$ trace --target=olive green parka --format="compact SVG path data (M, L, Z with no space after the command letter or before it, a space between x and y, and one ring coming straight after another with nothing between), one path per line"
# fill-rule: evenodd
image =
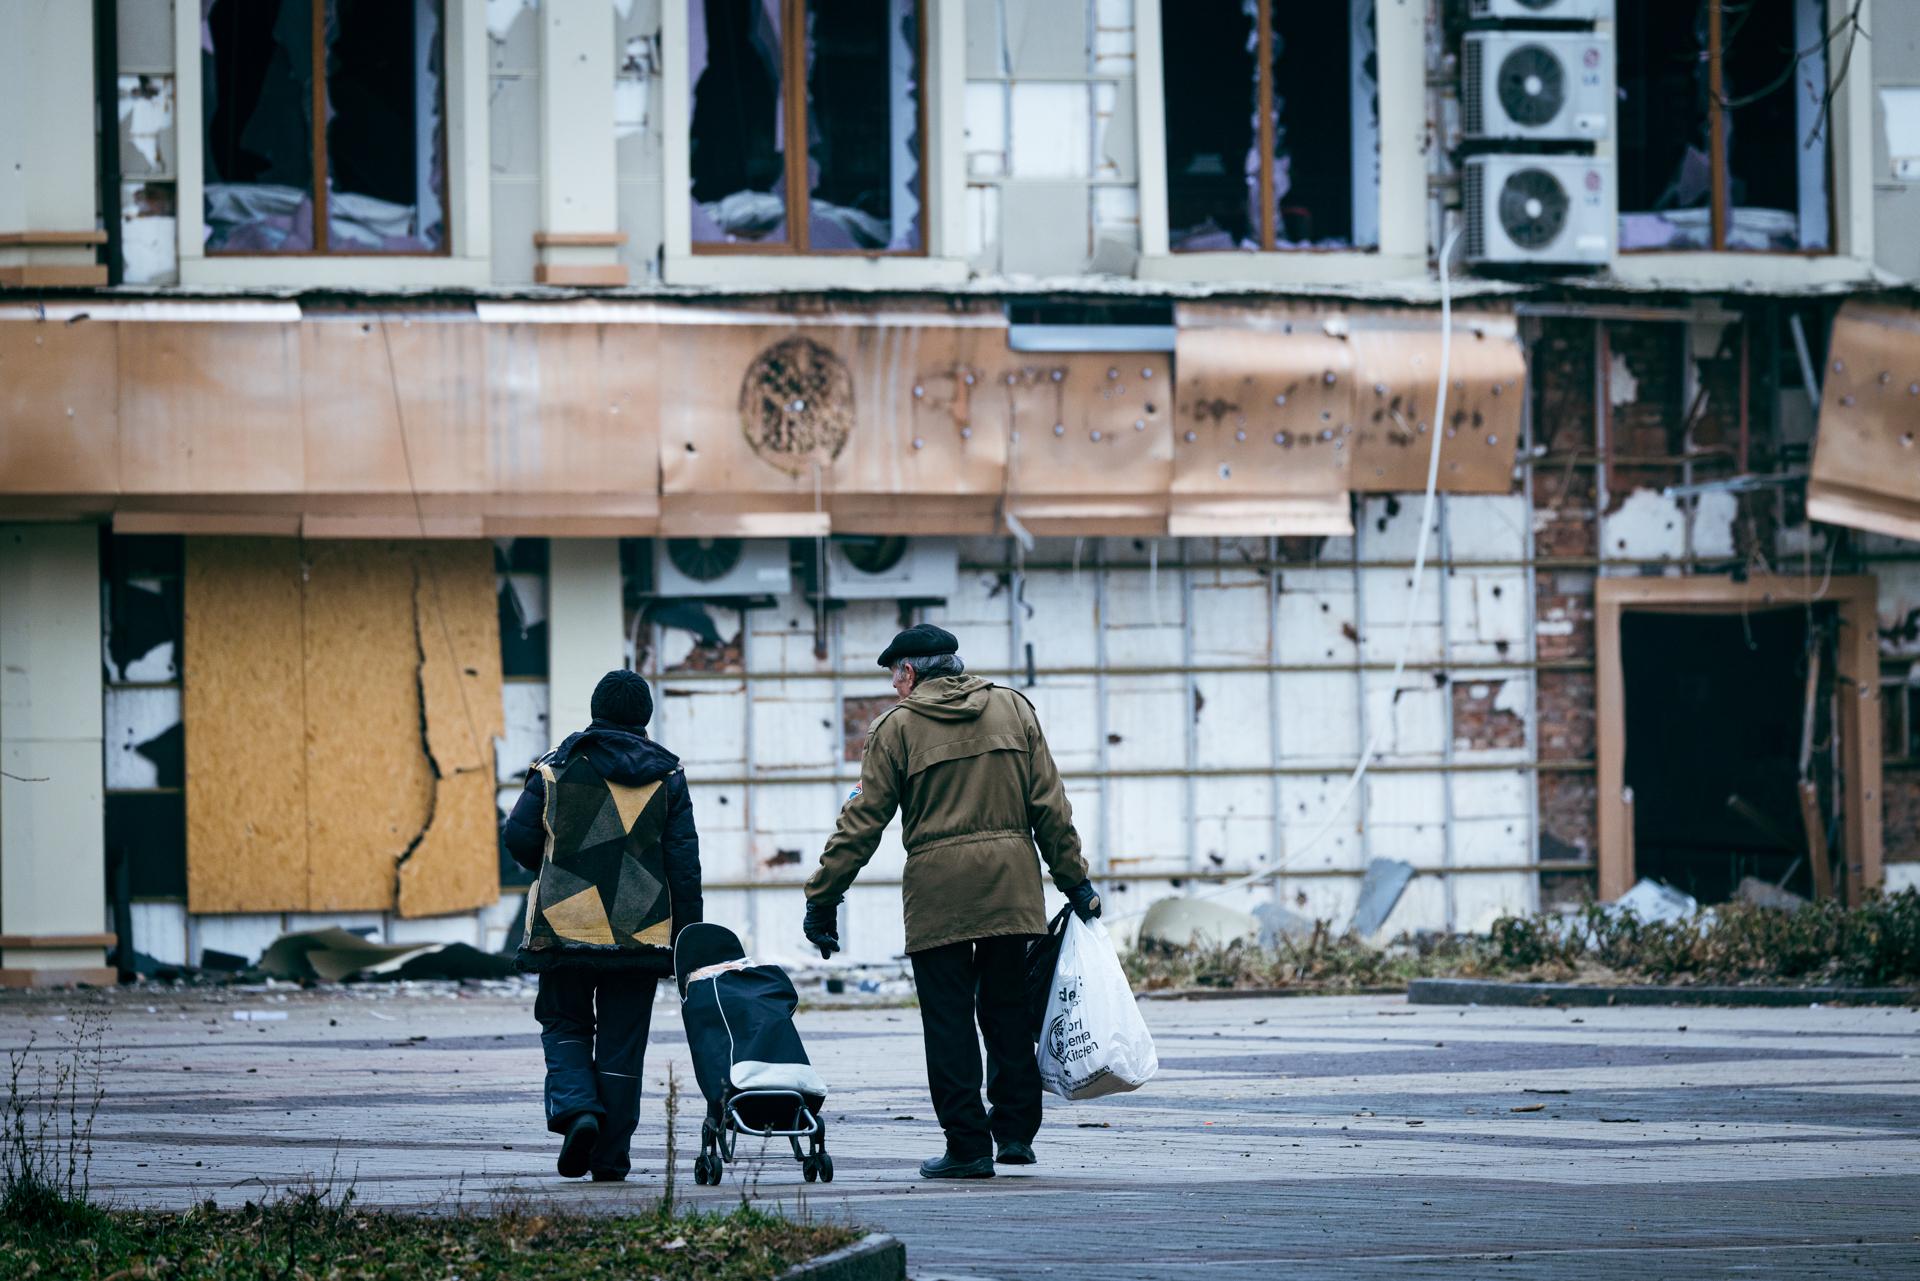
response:
M895 810L901 811L906 858L903 891L907 952L918 952L956 942L996 936L1045 933L1046 920L1036 843L1056 886L1064 892L1089 877L1064 788L1032 706L1023 695L976 677L933 677L872 722L858 787L848 799L805 892L810 904L837 904L873 854Z

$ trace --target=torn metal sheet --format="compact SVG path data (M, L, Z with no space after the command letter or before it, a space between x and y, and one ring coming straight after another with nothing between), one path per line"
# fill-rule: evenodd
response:
M1527 392L1525 357L1512 316L1455 313L1445 424L1434 424L1441 349L1438 316L1414 313L1371 312L1352 316L1356 385L1353 487L1372 492L1423 491L1429 468L1432 430L1444 431L1437 487L1445 493L1509 493L1514 487L1513 472Z
M1823 380L1820 414L1808 493L1807 513L1811 519L1910 539L1920 539L1920 318L1920 311L1888 304L1849 301L1834 322Z

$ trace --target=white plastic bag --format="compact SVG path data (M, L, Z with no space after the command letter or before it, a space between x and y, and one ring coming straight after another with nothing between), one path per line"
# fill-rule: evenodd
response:
M1067 922L1036 1052L1043 1086L1067 1100L1090 1099L1140 1088L1158 1071L1157 1054L1106 929L1096 920L1088 924L1074 914Z

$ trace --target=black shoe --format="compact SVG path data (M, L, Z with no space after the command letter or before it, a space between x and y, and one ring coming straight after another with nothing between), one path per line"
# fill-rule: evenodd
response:
M1019 1141L1010 1141L999 1145L996 1157L996 1163L1014 1165L1029 1165L1036 1164L1037 1158L1031 1144Z
M970 1179L994 1177L993 1160L985 1156L970 1160L956 1160L948 1153L922 1162L919 1168L921 1176L928 1179Z
M593 1113L583 1113L572 1122L565 1136L557 1162L558 1173L563 1177L576 1178L588 1173L591 1155L600 1133L598 1118Z
M606 1170L593 1170L591 1176L594 1183L618 1182L625 1181L627 1176L625 1172Z

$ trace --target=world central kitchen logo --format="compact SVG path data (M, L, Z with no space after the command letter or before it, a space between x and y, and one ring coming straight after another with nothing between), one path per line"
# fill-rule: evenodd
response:
M1055 1062L1072 1063L1085 1058L1098 1048L1091 1032L1085 1028L1083 1020L1077 1016L1080 994L1077 982L1062 986L1056 995L1064 1011L1052 1020L1047 1030L1048 1045Z

